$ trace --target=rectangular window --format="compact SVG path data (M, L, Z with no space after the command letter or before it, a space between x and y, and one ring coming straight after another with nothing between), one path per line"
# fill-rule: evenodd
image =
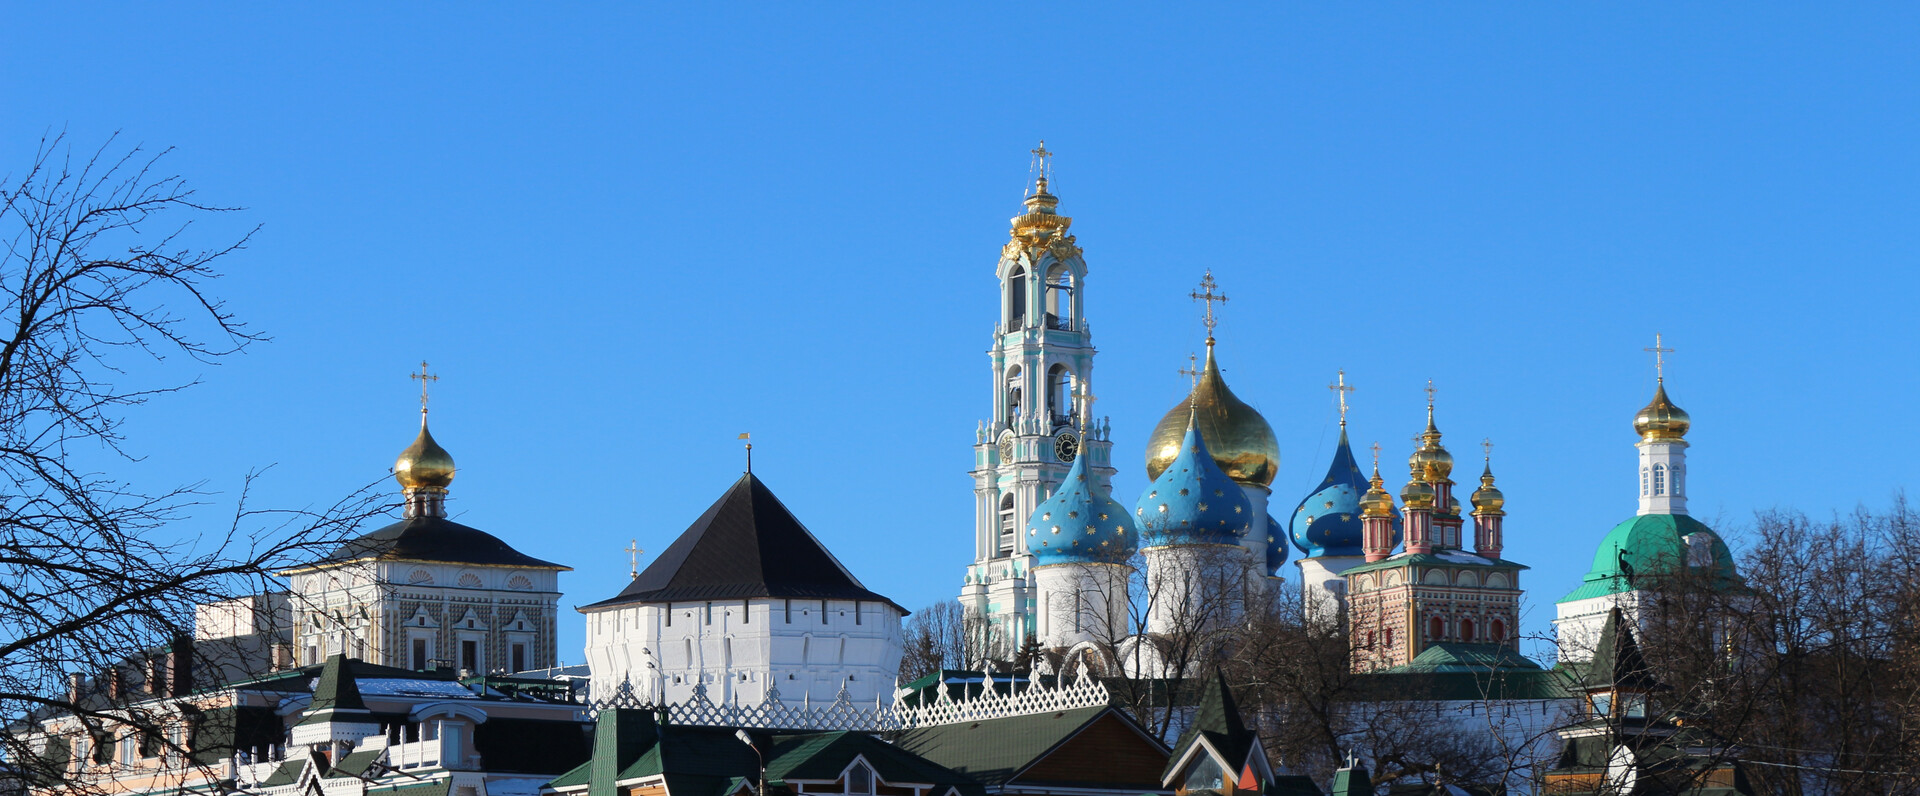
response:
M791 616L792 602L790 598L784 601L784 605L785 623L791 624L792 620Z
M478 667L479 663L478 642L471 640L462 640L461 645L461 664L463 668L474 674L480 674Z
M427 640L423 638L413 638L412 643L412 669L417 670L426 670L428 666L428 647Z
M822 615L822 624L825 625L829 623L828 608L828 601L824 599L821 601Z
M854 612L857 626L862 624L862 618L861 613L862 603L858 601L855 601L854 606Z
M713 618L713 606L711 602L707 602L704 607L705 614L704 619L706 625L711 625Z
M511 648L512 671L517 672L527 671L526 650L526 645L523 643L514 643Z
M741 621L743 625L749 622L750 616L751 603L750 600L743 600L742 608L743 608Z
M665 625L667 627L671 627L671 619L673 611L673 607L671 603L669 603L664 607Z

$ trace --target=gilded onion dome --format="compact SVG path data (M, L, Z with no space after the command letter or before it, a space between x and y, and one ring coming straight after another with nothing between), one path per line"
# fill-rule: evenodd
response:
M1473 492L1470 498L1475 514L1503 514L1504 496L1502 492L1495 487L1495 479L1490 469L1490 460L1480 478L1481 484L1480 488Z
M1430 401L1428 409L1428 425L1420 436L1420 446L1410 458L1409 462L1414 479L1437 483L1448 481L1453 465L1453 458L1441 443L1441 434L1434 423L1433 406Z
M1671 402L1664 390L1664 384L1662 379L1657 382L1656 391L1650 403L1636 414L1634 421L1634 430L1647 442L1683 439L1690 427L1690 416Z
M1426 482L1421 461L1416 460L1411 463L1409 480L1401 492L1402 502L1408 510L1422 509L1431 510L1435 508L1436 490Z
M400 454L393 467L395 478L403 488L408 490L425 488L445 490L455 477L455 463L451 455L434 440L428 429L426 417L423 411L419 434L413 442Z
M1236 397L1222 379L1209 339L1206 362L1198 382L1184 401L1167 412L1152 433L1147 448L1146 469L1150 478L1158 479L1187 447L1181 442L1191 418L1204 438L1214 463L1234 481L1244 485L1268 487L1277 473L1280 461L1277 441L1271 426L1260 413Z
M1369 489L1360 501L1362 517L1394 516L1397 512L1394 507L1392 497L1384 488L1384 482L1376 463L1369 484ZM1394 541L1398 545L1400 534L1397 521L1395 526Z
M1077 563L1123 563L1134 553L1138 534L1133 518L1087 470L1088 455L1077 456L1058 491L1037 506L1027 522L1029 552L1034 556L1036 566Z
M1199 431L1197 418L1190 421L1176 456L1158 475L1136 504L1136 519L1140 529L1143 547L1216 544L1237 545L1251 528L1252 505L1239 485L1218 466Z

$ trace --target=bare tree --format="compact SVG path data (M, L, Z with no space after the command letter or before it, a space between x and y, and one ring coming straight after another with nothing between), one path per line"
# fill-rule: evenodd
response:
M194 512L211 498L200 483L148 490L110 472L137 456L122 433L124 411L191 384L191 379L153 385L131 374L161 372L174 357L201 364L217 362L262 339L207 292L217 265L245 247L251 232L209 240L193 224L228 211L198 200L182 179L161 171L166 152L153 155L111 141L92 153L76 155L59 135L43 140L27 172L0 185L0 429L0 700L0 709L17 722L0 739L0 752L34 785L83 788L75 745L132 737L184 756L187 740L170 715L134 704L192 689L195 663L213 652L191 647L194 606L275 588L271 573L336 542L377 507L366 490L321 510L266 512L248 509L243 489L230 522L202 527ZM67 727L68 735L28 732L35 727Z
M958 602L944 601L926 607L915 613L908 621L904 633L901 681L910 682L943 669L963 669L970 663L969 640L974 634L971 620Z

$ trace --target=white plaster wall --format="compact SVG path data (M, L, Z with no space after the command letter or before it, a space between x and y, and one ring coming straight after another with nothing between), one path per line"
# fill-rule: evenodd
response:
M891 698L901 659L901 611L885 603L827 600L823 620L822 601L756 598L749 600L631 604L586 612L588 661L594 699L607 699L626 681L641 701L675 703L690 700L696 687L704 684L709 700L757 704L764 700L769 687L777 688L781 701L791 705L831 703L843 687L856 703L872 704L876 697Z
M1033 573L1040 608L1036 613L1038 641L1045 648L1065 648L1084 642L1114 642L1128 634L1129 624L1127 592L1129 568L1116 564L1055 564L1036 568Z

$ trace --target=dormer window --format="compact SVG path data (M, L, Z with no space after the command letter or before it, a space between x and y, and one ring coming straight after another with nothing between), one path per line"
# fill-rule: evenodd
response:
M862 761L856 761L846 772L846 787L845 792L851 796L871 796L874 792L874 773Z

